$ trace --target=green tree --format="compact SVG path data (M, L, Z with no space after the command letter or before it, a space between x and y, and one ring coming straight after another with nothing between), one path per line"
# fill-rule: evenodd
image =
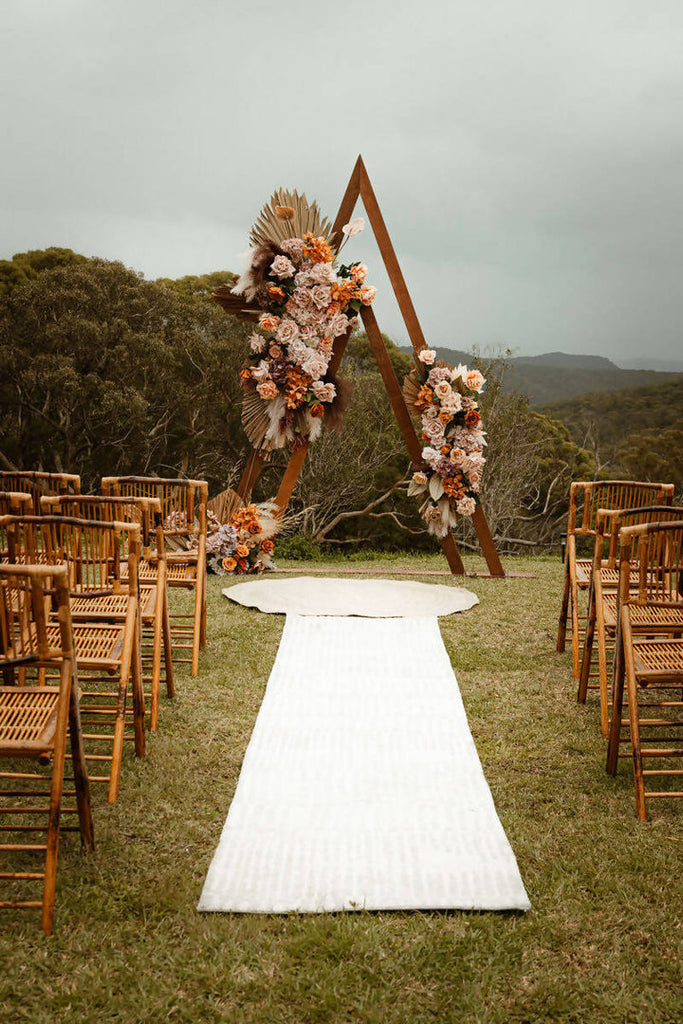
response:
M44 271L70 265L87 263L87 258L74 252L67 248L49 247L44 250L33 250L13 255L11 260L0 260L0 297L6 295L15 287L31 280Z
M185 473L208 478L216 488L232 482L236 465L244 458L247 445L240 424L239 371L246 347L246 328L212 304L145 280L119 263L89 259L46 270L12 289L0 302L0 397L2 437L1 457L6 466L79 472L89 488L101 473Z

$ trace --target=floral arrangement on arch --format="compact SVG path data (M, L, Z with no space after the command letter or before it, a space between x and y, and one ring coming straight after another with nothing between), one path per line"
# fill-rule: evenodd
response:
M214 512L209 510L207 514L207 570L218 575L257 573L274 567L271 557L274 545L273 538L279 532L281 524L276 503L271 501L243 506L232 512L227 523L222 524Z
M436 352L424 348L418 355L416 366L404 381L404 394L409 408L420 418L422 439L425 444L422 450L423 467L413 472L407 495L424 496L425 500L420 510L429 532L440 538L456 525L459 516L470 516L475 512L485 458L483 451L486 441L476 398L486 383L480 371L461 365L454 367L436 359Z
M295 205L277 205L265 209L266 221L254 238L260 243L250 251L250 264L233 289L233 294L240 295L263 310L258 319L258 328L250 335L248 360L240 376L245 394L242 419L247 435L254 446L266 451L287 446L293 449L320 436L323 418L329 426L339 427L349 396L341 381L328 371L335 340L355 329L361 307L373 303L377 290L366 282L367 268L357 261L347 265L337 265L337 257L327 237L330 226L320 220L315 203L311 208L295 194L285 194ZM356 218L342 228L346 240L364 229L363 219ZM295 232L304 223L312 224L315 230ZM284 233L286 237L266 237Z

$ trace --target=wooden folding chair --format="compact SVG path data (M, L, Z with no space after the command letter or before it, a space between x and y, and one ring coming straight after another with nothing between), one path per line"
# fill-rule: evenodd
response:
M669 758L683 758L683 620L680 615L683 599L683 520L624 527L620 532L620 555L619 614L616 639L612 710L607 760L607 773L616 775L619 756L631 756L633 762L637 817L642 821L647 819L646 799L683 797L683 790L670 788L646 792L646 783L654 779L676 783L683 775L683 768L662 767ZM638 585L634 588L631 580L633 553L637 544ZM628 696L628 718L623 718L624 680ZM623 743L631 743L630 755L619 750ZM653 616L657 622L657 629L652 626ZM650 767L643 767L646 759Z
M26 492L32 495L35 514L40 514L40 498L45 495L78 494L81 490L80 476L74 474L25 471L0 471L0 491Z
M74 641L82 692L81 706L84 724L97 726L99 731L83 733L89 752L93 743L113 744L112 754L86 753L86 760L109 765L109 775L90 775L91 782L107 782L109 803L117 799L125 734L126 710L129 688L132 692L133 737L136 755L143 758L145 751L145 715L140 652L140 631L137 572L140 552L140 528L136 525L116 522L108 523L55 516L0 518L0 534L6 529L10 561L18 564L36 561L38 553L51 564L63 564L67 566ZM124 580L122 570L124 562L128 571Z
M563 591L556 649L561 654L565 648L568 613L571 617L572 666L575 679L580 678L580 658L581 622L586 618L579 608L579 592L586 592L590 584L592 565L592 557L580 557L579 548L583 540L588 539L592 542L595 536L595 523L598 509L623 509L655 504L671 504L674 489L673 484L608 480L584 482L571 482L564 575Z
M22 567L4 565L0 567L0 661L4 685L0 686L0 758L9 762L8 770L0 772L1 849L6 867L12 864L15 870L0 870L0 878L10 889L9 898L0 900L0 908L42 908L42 929L48 936L52 929L61 813L73 809L61 807L63 796L75 796L82 846L91 851L94 846L88 782L79 714L78 683L70 614L67 573L64 567L27 565ZM70 733L74 791L67 793L63 791L67 737ZM19 686L17 676L31 673L56 675L59 685L46 685L39 680ZM43 881L42 900L18 898L26 884ZM49 763L50 775L36 771L17 770L24 759ZM35 870L34 855L44 857L43 871ZM47 833L45 843L34 842L43 832ZM49 619L49 606L53 606L53 619Z
M200 649L206 643L206 552L208 485L205 481L178 479L135 477L106 477L100 482L104 495L154 497L161 501L167 557L167 575L169 587L193 590L195 595L194 612L189 614L171 614L171 620L181 620L171 625L174 648L192 652L190 658L176 657L177 662L191 664L192 675L197 676ZM154 576L154 559L144 559L140 568L140 578L143 583ZM191 625L182 621L192 619Z
M159 697L163 655L167 696L174 697L174 685L168 600L166 554L160 501L156 498L138 497L118 497L98 495L41 497L41 510L43 514L62 515L92 520L133 523L140 527L142 547L141 560L148 568L146 575L147 581L139 585L139 602L141 623L143 628L143 669L147 647L151 648L151 670L148 676L143 676L143 682L149 682L151 692L144 694L150 701L150 729L157 732L159 713ZM119 600L119 606L111 609L110 617L115 620L125 617L125 609ZM77 620L84 616L79 604L72 606L72 613ZM121 578L126 579L125 567Z
M622 527L683 517L683 507L655 505L623 510L599 510L596 519L596 531L591 580L588 594L586 631L582 653L581 668L577 697L578 703L585 703L589 686L593 648L597 635L601 726L603 736L607 737L609 729L609 684L610 668L608 664L609 642L613 641L616 635L619 574L619 535ZM647 615L644 610L639 613L639 627L651 626L653 633L658 631L659 610L651 609ZM631 571L631 586L638 586L637 563ZM632 558L638 562L637 541L633 541ZM679 613L683 623L683 605Z

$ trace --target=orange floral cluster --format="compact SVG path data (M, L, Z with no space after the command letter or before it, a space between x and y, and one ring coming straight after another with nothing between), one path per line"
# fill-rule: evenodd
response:
M298 408L305 402L307 393L312 383L312 377L295 365L289 365L286 369L285 402L288 409L294 409Z
M432 402L435 394L430 386L424 383L420 388L414 404L416 409L423 412Z
M462 473L458 472L453 476L449 476L442 478L442 483L446 494L455 501L459 500L465 496L468 490L468 485Z
M308 232L304 234L304 242L303 253L306 258L311 260L315 263L331 263L334 258L333 252L328 242L323 238L313 236L312 232Z
M245 532L252 536L256 536L261 533L261 529L257 507L253 503L236 512L231 519L231 523L238 532Z
M352 299L360 297L360 291L357 285L351 280L341 280L331 285L331 295L332 301L338 304L340 308L345 307Z

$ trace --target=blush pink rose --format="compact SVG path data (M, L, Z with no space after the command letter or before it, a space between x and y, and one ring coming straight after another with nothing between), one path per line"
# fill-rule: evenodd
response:
M295 267L288 257L283 255L276 255L270 268L271 273L281 279L293 276L295 272Z
M457 501L456 508L458 513L464 516L471 516L474 512L476 508L476 502L471 496L466 496Z
M344 333L347 329L349 325L349 319L343 313L337 313L329 322L329 329L333 336L337 336Z
M375 300L377 292L375 287L370 285L363 285L360 290L360 299L362 304L367 305L371 305L374 300Z
M327 308L331 300L331 291L329 286L322 285L318 284L311 288L310 293L312 300L319 309L323 310Z
M299 329L296 323L291 319L283 319L279 325L276 334L277 339L283 344L288 345L299 337Z

